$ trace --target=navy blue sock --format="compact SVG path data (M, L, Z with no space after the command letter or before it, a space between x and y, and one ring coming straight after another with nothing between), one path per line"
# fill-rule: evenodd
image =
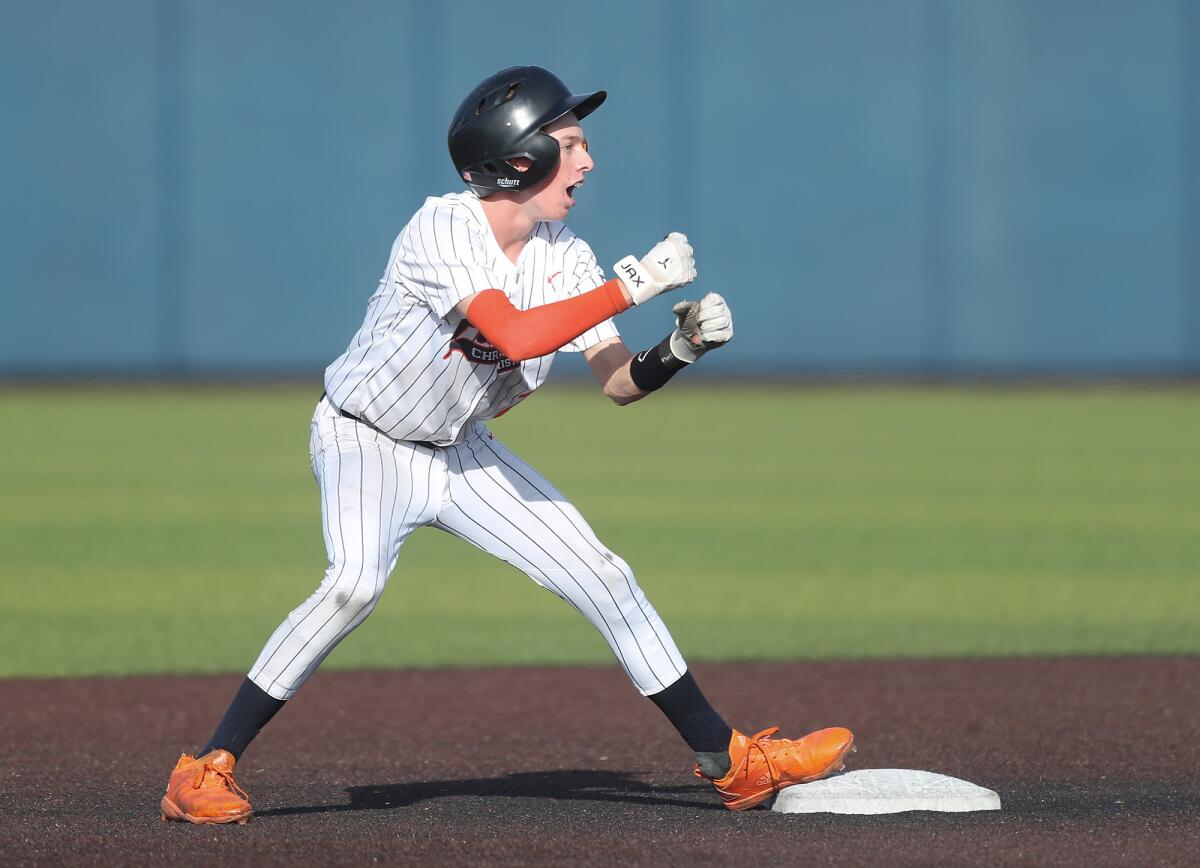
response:
M237 759L260 731L284 705L286 701L273 698L246 677L207 745L195 756L199 757L217 749L226 750Z
M694 752L701 753L723 753L727 751L732 734L731 728L713 708L699 688L689 670L679 679L663 691L649 696L675 727Z

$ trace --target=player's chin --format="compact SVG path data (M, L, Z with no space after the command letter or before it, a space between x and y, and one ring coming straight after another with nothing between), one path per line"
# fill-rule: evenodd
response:
M575 196L578 187L574 185L565 188L564 193L564 197L565 209L568 210L576 205L577 203Z

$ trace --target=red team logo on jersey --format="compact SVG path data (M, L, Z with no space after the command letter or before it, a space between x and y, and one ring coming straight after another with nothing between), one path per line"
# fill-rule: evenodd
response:
M477 364L495 365L501 372L517 367L518 363L511 361L500 350L495 347L473 326L464 318L450 340L448 350L442 359L449 359L452 353L459 352L469 360Z

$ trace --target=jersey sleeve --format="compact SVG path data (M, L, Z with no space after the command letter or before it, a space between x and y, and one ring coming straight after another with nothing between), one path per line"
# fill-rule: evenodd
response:
M507 293L506 278L500 278L491 267L482 231L471 214L461 207L445 204L430 204L418 211L401 235L398 253L394 260L394 276L410 294L426 304L440 317L444 317L464 298L487 289L499 289Z
M570 241L564 264L568 266L563 270L571 276L564 283L565 294L569 296L576 295L595 289L604 283L606 278L590 246L580 238L574 236ZM573 352L582 352L599 343L620 336L614 322L611 318L582 333L579 337L562 347L560 351Z

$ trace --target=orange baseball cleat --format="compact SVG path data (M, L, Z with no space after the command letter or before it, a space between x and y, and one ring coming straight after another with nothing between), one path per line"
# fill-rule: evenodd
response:
M198 824L247 823L251 817L253 810L246 793L234 782L233 773L235 762L233 755L224 750L215 750L197 759L183 753L170 777L166 793L161 801L162 819L184 821Z
M854 749L854 738L850 730L840 727L822 729L797 740L768 738L780 729L772 726L750 737L734 729L729 748L731 768L723 778L710 780L723 799L727 808L737 811L748 809L762 803L786 786L818 780L844 767L844 756ZM697 766L695 771L696 777L704 777Z

